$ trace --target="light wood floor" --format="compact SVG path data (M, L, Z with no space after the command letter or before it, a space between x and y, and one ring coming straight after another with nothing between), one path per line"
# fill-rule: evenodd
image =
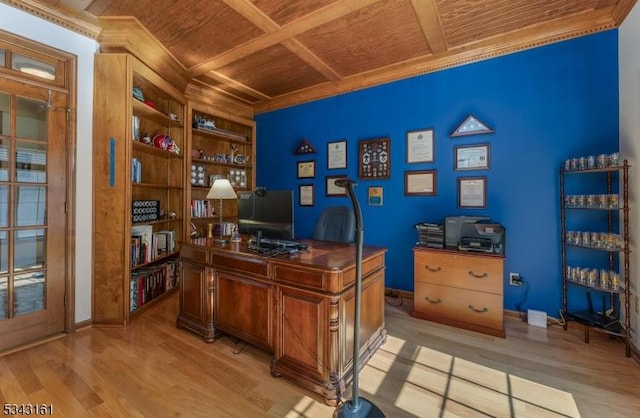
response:
M360 394L383 410L387 417L502 416L527 416L636 417L640 410L640 367L636 361L625 357L623 345L605 336L592 333L590 344L584 345L582 330L574 323L566 333L559 325L547 329L530 327L516 318L506 318L506 340L431 323L410 317L411 299L390 299L385 313L389 339L360 373ZM137 319L126 329L86 329L41 345L0 357L0 401L4 404L51 403L57 417L268 417L332 417L333 410L312 394L285 380L271 377L269 373L269 354L225 336L212 344L206 344L190 333L176 328L177 294ZM347 399L352 395L350 389L344 394Z

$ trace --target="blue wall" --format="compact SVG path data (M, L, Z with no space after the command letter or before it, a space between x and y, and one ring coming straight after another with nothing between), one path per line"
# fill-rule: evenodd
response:
M365 243L387 247L386 287L413 291L413 267L412 248L417 241L416 222L441 222L448 215L487 215L506 227L505 309L513 309L527 298L522 307L545 311L556 318L562 302L558 169L568 157L618 151L618 88L617 29L435 73L416 77L285 109L257 115L257 185L272 189L293 189L295 197L296 238L310 237L320 211L327 206L337 204L351 205L347 197L325 197L325 176L345 174L358 181L356 191L363 210ZM359 140L389 136L391 143L391 178L384 180L358 180L357 145ZM432 127L435 131L435 159L434 163L406 164L406 131ZM487 176L487 209L457 209L457 177ZM490 143L490 170L454 171L454 145ZM404 196L404 170L437 169L437 196ZM347 139L348 165L347 170L326 170L327 142ZM448 135L471 113L493 129L496 133L452 138ZM298 203L298 185L315 183L315 206L300 207ZM296 179L297 161L316 160L316 178ZM366 204L368 186L383 186L384 206L370 206ZM294 151L304 137L318 150L317 154L295 155ZM519 272L530 288L508 286L508 272Z

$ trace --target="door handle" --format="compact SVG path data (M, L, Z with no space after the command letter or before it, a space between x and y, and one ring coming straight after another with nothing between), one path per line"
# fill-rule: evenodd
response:
M439 267L432 268L428 265L425 265L425 269L427 269L429 271L433 272L437 272L441 270L441 268Z
M476 274L472 271L470 271L467 273L473 277L478 278L483 278L488 276L488 274L486 272L481 274L481 275Z
M488 312L488 309L485 307L481 310L474 308L473 305L468 305L468 308L475 312L479 313L483 313Z

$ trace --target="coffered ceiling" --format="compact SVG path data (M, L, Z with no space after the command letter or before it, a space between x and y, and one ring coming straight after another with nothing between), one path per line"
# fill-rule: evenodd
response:
M261 111L280 108L399 79L460 65L617 27L631 10L637 0L197 0L0 0L98 39L103 50L127 49L154 67L182 77L184 84L214 91Z

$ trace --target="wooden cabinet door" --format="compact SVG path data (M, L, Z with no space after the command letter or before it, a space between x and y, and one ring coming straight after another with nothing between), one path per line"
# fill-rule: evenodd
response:
M329 337L329 300L323 296L286 287L280 287L278 291L279 305L278 326L278 351L275 358L279 365L299 372L292 378L296 379L298 375L312 378L318 381L327 380L329 371L338 369L336 364L329 364L329 355L326 351ZM337 317L337 306L333 306ZM337 355L332 356L337 359Z
M270 284L223 271L216 271L215 278L215 325L218 330L229 333L271 352L274 350L274 333L272 328L274 307L274 299L272 295L272 288Z

